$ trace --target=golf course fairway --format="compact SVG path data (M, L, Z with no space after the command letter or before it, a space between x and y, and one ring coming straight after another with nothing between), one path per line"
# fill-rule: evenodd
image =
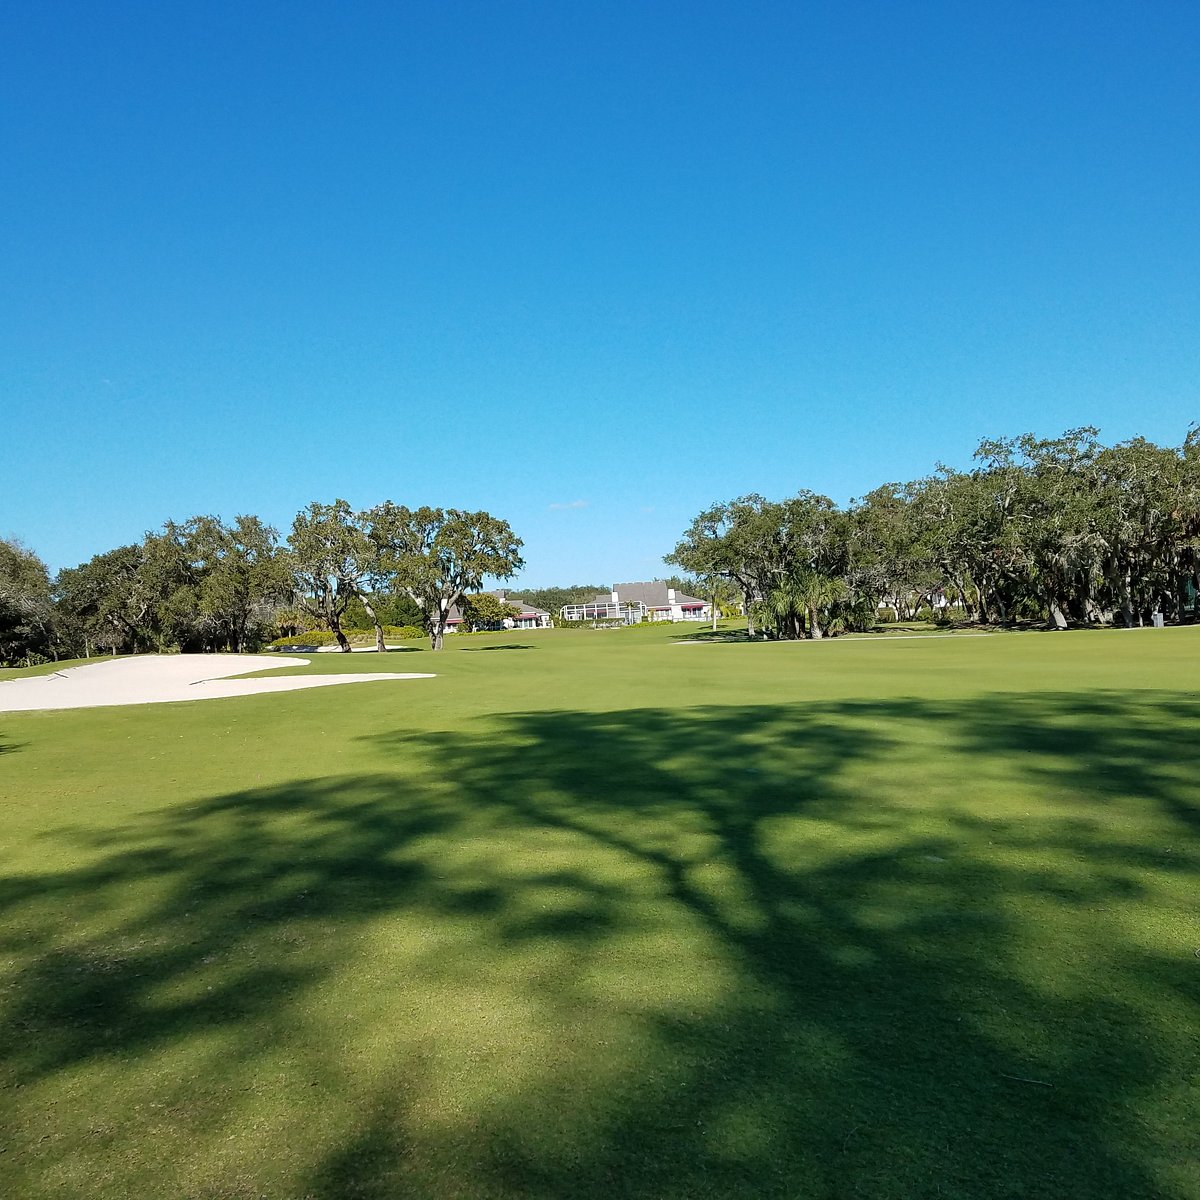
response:
M437 678L169 704L0 715L0 1194L15 1198L587 1198L1200 1198L1200 628L786 642L707 641L680 626L622 631L556 631L449 638L444 652L314 656L309 672L431 671Z

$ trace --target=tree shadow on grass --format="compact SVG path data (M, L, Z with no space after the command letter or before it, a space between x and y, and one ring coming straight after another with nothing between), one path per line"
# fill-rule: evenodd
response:
M1183 1196L1196 1125L1166 1159L1157 1104L1190 1077L1196 975L1190 955L1103 941L1200 875L1195 842L1198 701L1178 696L999 696L957 705L911 701L511 714L460 731L376 738L397 769L224 795L103 836L77 834L85 864L0 882L3 951L20 966L2 996L9 1096L90 1072L121 1090L148 1079L115 1136L118 1167L69 1119L52 1161L33 1155L22 1195L47 1178L116 1178L112 1195L131 1188L131 1148L152 1136L141 1110L161 1103L178 1150L157 1180L171 1194L342 1197ZM273 1070L292 1102L271 1126L257 1090ZM1175 1128L1198 1113L1176 1098ZM910 786L938 799L915 804Z
M757 636L751 638L745 629L719 629L714 631L709 628L682 630L672 635L672 642L737 643L757 642L765 640Z
M1092 911L1154 903L1160 879L1200 880L1196 828L1199 702L1178 697L996 696L974 706L906 700L770 708L514 715L487 741L461 734L395 739L398 751L430 747L468 803L505 807L526 826L637 867L662 901L733 964L732 994L713 1012L685 989L643 1017L654 1030L654 1051L639 1062L637 1100L593 1131L584 1154L565 1152L575 1131L550 1118L553 1134L526 1151L513 1128L495 1132L489 1178L495 1194L558 1195L630 1195L1166 1195L1137 1133L1146 1116L1132 1099L1168 1073L1178 1083L1197 1060L1185 1023L1150 1037L1150 993L1170 994L1196 1018L1196 973L1184 940L1164 955L1124 948L1075 970L1057 956L1091 952ZM852 787L850 769L904 759L904 730L938 729L963 767L984 757L1006 775L996 797L972 793L924 831L905 807ZM1121 814L1158 826L1171 847L1118 832ZM1062 933L1019 918L1020 910L1070 913ZM613 928L595 950L617 954L622 932ZM952 775L931 786L973 788ZM568 1006L568 1021L584 1018L587 1008Z
M514 650L534 650L536 647L526 644L520 644L513 643L509 644L493 645L471 647L467 646L455 648L463 652L505 651Z

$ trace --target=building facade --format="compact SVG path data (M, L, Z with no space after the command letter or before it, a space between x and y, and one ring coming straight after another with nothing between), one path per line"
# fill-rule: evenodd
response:
M643 621L704 621L711 618L711 605L706 601L683 593L660 581L620 583L614 585L610 593L597 595L593 600L580 604L564 606L561 611L563 620L633 624Z
M514 616L505 619L502 624L496 626L497 629L526 630L547 629L552 627L552 618L549 612L533 606L501 589L487 593L521 611ZM456 605L451 608L447 621L446 633L457 632L463 626L464 618L460 608Z

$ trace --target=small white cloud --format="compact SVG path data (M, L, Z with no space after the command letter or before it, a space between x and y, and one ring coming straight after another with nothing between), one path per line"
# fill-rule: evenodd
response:
M640 511L644 514L653 514L656 510L654 506L643 506Z
M558 511L588 508L589 502L585 500L575 500L567 503L552 503L548 506L550 511Z

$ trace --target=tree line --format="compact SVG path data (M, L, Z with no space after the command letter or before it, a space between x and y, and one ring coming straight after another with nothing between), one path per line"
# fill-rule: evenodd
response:
M487 513L428 507L412 508L387 502L359 512L341 498L330 504L314 502L296 516L287 540L256 516L239 516L229 524L214 516L197 516L183 522L169 521L139 542L100 554L53 577L35 553L17 542L0 540L0 663L26 663L55 658L177 649L185 651L251 651L279 634L319 626L332 631L341 650L351 650L345 629L373 627L377 647L383 649L386 625L420 625L440 650L452 608L482 586L485 577L508 578L522 566L521 541L506 522Z
M689 574L682 587L724 609L740 600L752 631L791 639L869 628L884 614L898 622L924 613L995 625L1035 621L1051 626L1145 624L1155 612L1174 622L1196 619L1200 586L1200 428L1192 427L1180 447L1161 447L1141 437L1106 447L1091 426L1047 440L1031 435L981 441L969 471L940 465L922 480L882 485L844 507L810 490L776 502L752 493L709 508L696 517L666 560ZM256 516L169 521L138 543L110 550L53 577L38 556L18 542L0 540L0 663L28 663L48 658L164 650L252 650L276 636L321 626L349 651L348 630L371 629L380 648L388 626L420 626L439 650L454 606L486 622L496 606L473 597L487 577L507 579L522 567L521 542L507 523L486 513L385 503L358 512L341 500L312 504L296 516L287 539ZM522 590L523 599L552 612L608 589L601 585Z
M1047 440L1030 435L982 441L967 472L940 465L930 475L908 483L885 483L843 508L811 490L778 502L753 494L714 505L697 516L666 560L697 577L701 590L732 584L742 596L751 630L791 639L869 628L882 612L899 621L923 612L957 615L967 621L1002 625L1034 620L1060 630L1071 625L1144 625L1155 612L1174 622L1195 619L1200 581L1200 428L1192 426L1180 447L1161 447L1141 437L1106 447L1090 425Z

